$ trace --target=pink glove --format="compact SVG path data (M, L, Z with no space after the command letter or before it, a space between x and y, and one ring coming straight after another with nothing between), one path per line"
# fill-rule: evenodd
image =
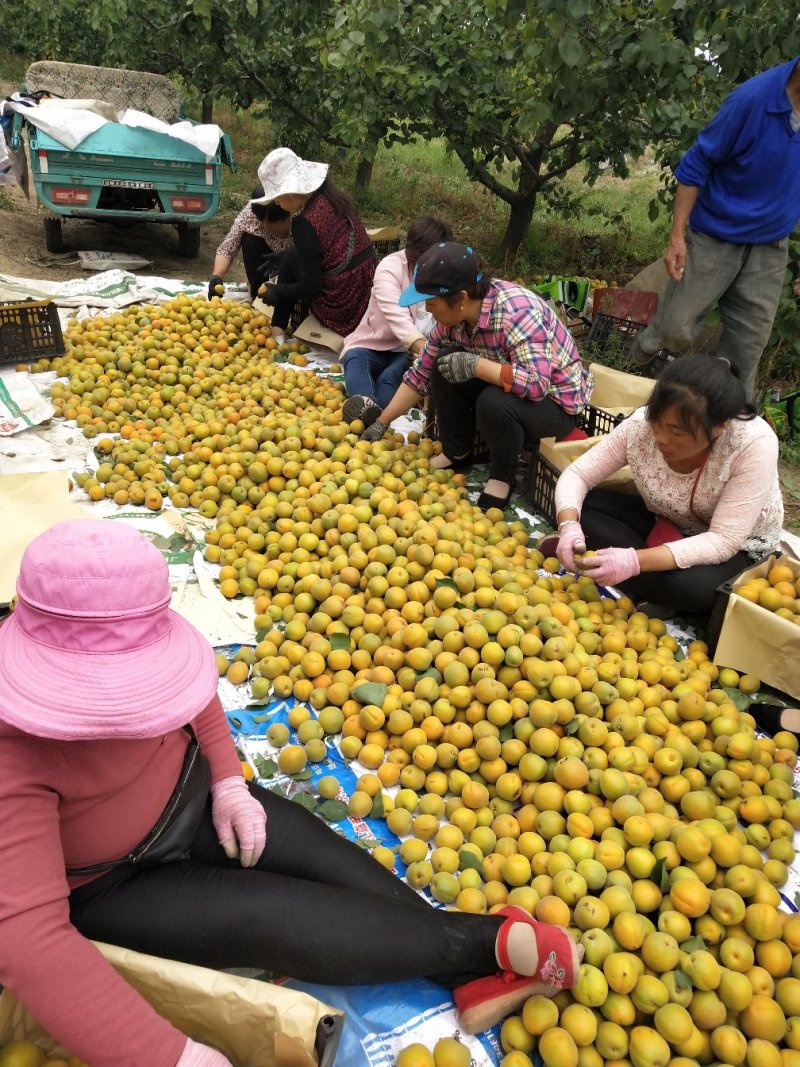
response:
M221 1053L205 1045L200 1044L188 1038L186 1045L175 1067L232 1067L231 1061Z
M612 548L601 548L595 556L591 556L581 561L581 571L597 583L606 586L615 586L640 573L640 565L636 550L632 548Z
M243 777L233 775L218 781L211 787L212 805L212 819L219 841L228 857L233 859L239 856L242 867L251 867L256 864L265 846L266 838L266 812L260 803L251 796Z
M576 551L581 553L586 551L585 535L578 520L571 521L567 520L560 530L556 554L558 558L566 570L576 573L579 569L574 557Z

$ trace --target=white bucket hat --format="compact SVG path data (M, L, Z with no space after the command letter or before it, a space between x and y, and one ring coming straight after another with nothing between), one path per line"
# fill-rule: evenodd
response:
M280 147L270 152L262 161L258 168L258 177L264 190L264 196L250 201L255 204L267 204L284 195L304 195L315 191L323 184L329 169L328 164L303 160L287 147Z

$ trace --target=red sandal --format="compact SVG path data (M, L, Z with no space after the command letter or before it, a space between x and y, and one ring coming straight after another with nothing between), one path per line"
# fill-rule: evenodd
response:
M544 994L541 979L519 976L509 971L501 971L494 975L474 980L454 989L453 996L459 1016L460 1026L464 1033L474 1035L489 1029L514 1012L531 996L539 994L554 995L558 991L554 988Z
M514 923L522 922L534 928L538 951L538 962L532 977L541 984L552 987L554 993L573 986L577 980L580 956L577 946L566 928L534 920L526 910L516 906L509 906L498 910L495 914L505 916L506 920L498 933L496 950L498 962L504 971L513 971L508 954L507 943L510 930Z
M565 988L570 988L577 980L582 951L565 928L535 921L526 910L513 906L497 910L496 914L504 916L506 920L498 933L496 950L499 963L503 969L494 975L472 981L455 989L453 994L463 1031L470 1034L476 1034L490 1028L515 1011L531 996L538 995L552 997ZM522 976L510 969L507 948L508 933L514 922L523 922L534 927L540 956L533 976Z

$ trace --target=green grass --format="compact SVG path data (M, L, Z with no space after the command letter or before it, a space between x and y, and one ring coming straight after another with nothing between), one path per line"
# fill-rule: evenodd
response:
M13 210L13 203L7 194L0 188L0 210L9 211Z

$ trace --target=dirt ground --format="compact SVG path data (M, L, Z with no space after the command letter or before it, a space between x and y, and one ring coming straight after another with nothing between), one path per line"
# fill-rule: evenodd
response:
M81 251L121 251L139 255L151 260L151 266L140 271L162 277L195 280L209 278L216 249L228 229L216 218L202 226L200 252L196 259L188 260L178 254L177 230L169 225L139 222L129 226L117 226L85 220L66 221L63 228L66 251L56 254L47 251L44 241L42 216L38 210L34 191L28 201L20 188L15 186L2 188L3 199L13 205L7 210L0 209L0 273L32 278L51 279L69 279L81 273L76 264L76 252ZM245 281L241 260L236 260L227 276L228 281Z

